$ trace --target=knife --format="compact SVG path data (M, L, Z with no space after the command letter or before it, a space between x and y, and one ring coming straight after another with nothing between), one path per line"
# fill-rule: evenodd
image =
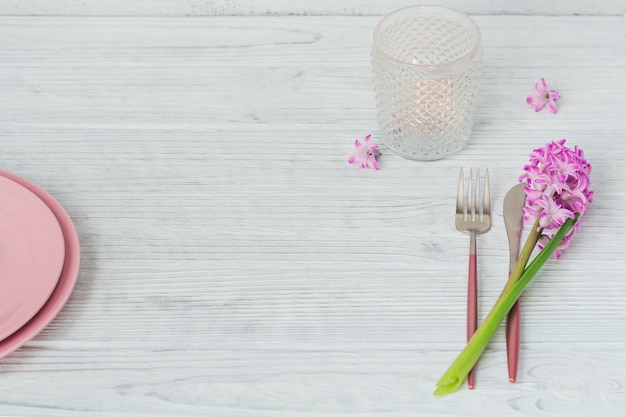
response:
M526 185L525 183L520 183L509 190L504 199L503 215L509 243L510 254L509 277L516 264L519 253L522 228L522 217L526 196L524 189ZM520 333L520 302L518 300L513 307L507 316L506 325L507 357L509 378L510 382L516 382L519 357Z

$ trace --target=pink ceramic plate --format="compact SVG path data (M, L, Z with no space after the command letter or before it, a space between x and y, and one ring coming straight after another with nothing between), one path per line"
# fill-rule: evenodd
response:
M47 205L31 191L19 184L5 177L0 177L0 340L10 335L31 319L40 309L49 297L57 284L64 262L64 238L58 221Z
M71 219L60 204L46 192L34 184L14 174L0 170L0 181L8 179L26 188L40 199L48 208L55 218L62 234L62 247L64 247L64 257L61 264L62 268L54 289L43 305L30 320L7 337L0 340L0 358L14 351L35 336L49 324L64 306L72 291L78 276L80 254L78 237ZM6 298L3 294L2 302Z

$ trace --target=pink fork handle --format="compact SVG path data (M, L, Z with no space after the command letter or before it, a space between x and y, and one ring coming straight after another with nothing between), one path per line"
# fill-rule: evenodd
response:
M477 259L475 253L470 253L469 258L468 288L467 311L467 340L469 341L477 329L477 292ZM468 386L471 390L474 388L475 376L475 368L472 368L468 377Z
M509 378L510 382L515 382L517 377L518 364L519 358L520 336L520 302L518 300L510 311L507 317L506 326L507 355Z

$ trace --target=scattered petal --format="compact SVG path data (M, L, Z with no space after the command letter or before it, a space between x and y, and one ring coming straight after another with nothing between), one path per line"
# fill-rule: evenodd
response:
M528 104L534 107L535 112L539 112L542 108L547 107L550 112L554 114L558 112L556 105L555 100L562 98L559 93L553 90L550 90L547 85L544 78L541 78L540 82L536 83L534 89L534 93L528 96L526 100Z
M379 146L371 143L371 135L367 135L362 144L357 138L355 141L355 151L349 156L348 160L349 164L358 163L361 168L372 168L378 170L380 168L377 162L377 159L381 154L378 148Z

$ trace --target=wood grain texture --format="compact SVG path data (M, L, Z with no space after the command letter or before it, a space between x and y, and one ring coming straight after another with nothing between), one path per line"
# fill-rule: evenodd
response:
M466 149L445 160L426 163L407 161L382 148L381 171L361 170L346 163L355 138L371 133L379 141L369 63L370 38L377 17L92 18L0 17L0 129L2 167L38 183L62 203L74 220L82 243L82 267L77 287L64 311L37 338L1 362L0 415L21 416L333 416L609 416L626 407L626 286L623 279L626 134L626 64L622 17L478 16L485 47L485 65L473 135ZM490 168L494 214L493 230L478 238L480 317L484 317L503 285L508 269L508 250L501 209L505 193L514 185L531 149L563 137L584 149L593 169L595 200L563 261L549 263L524 295L519 383L508 384L503 332L499 332L478 365L477 389L437 400L431 395L435 382L464 345L468 236L455 231L453 215L459 166ZM562 93L559 115L533 112L524 99L541 76Z
M58 0L54 1L36 0L27 1L13 0L3 0L0 4L0 15L45 16L177 16L272 15L340 15L349 16L384 15L396 9L418 4L414 1L400 0L388 0L384 2L356 0L346 0L339 2L331 0L203 0L136 0L132 1L118 0ZM626 10L623 0L549 0L526 0L522 2L487 0L430 0L425 4L437 4L466 11L472 14L490 15L494 14L503 15L509 14L522 15L590 15L621 16Z

